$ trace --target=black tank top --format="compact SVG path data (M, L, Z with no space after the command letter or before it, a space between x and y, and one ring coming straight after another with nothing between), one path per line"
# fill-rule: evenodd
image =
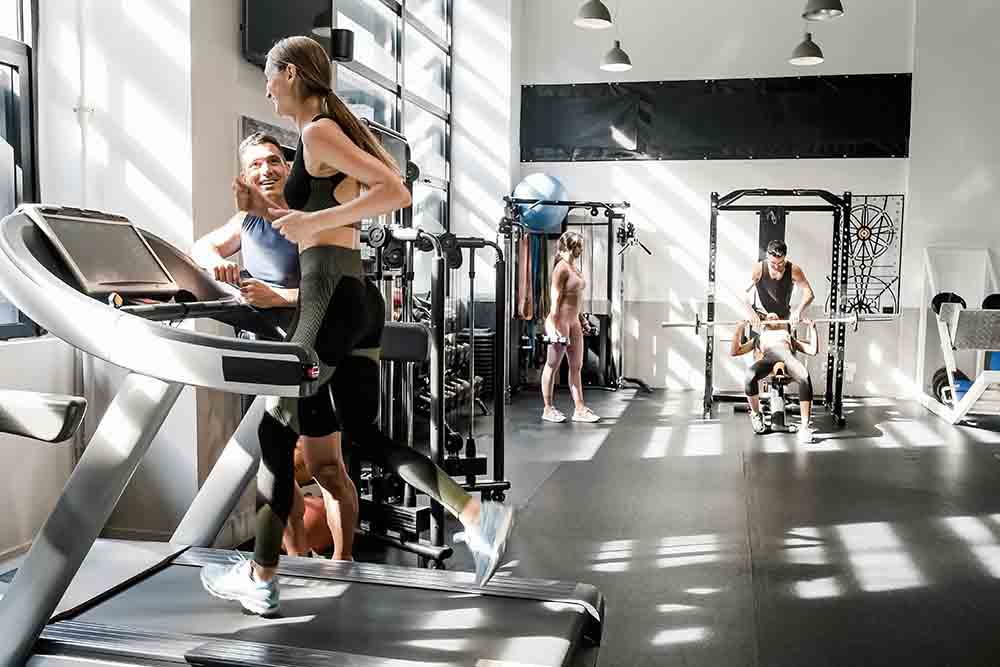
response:
M769 313L772 312L778 315L779 319L788 319L791 313L790 302L793 289L792 272L793 266L791 262L786 262L786 266L782 277L777 280L771 278L768 266L766 261L761 261L761 277L757 284L757 295L760 308Z
M348 177L342 172L329 177L314 177L306 170L303 144L300 136L295 157L284 190L285 199L290 208L309 212L330 208L340 204L335 195L336 188ZM336 121L331 115L321 114L314 118L312 122L325 118Z

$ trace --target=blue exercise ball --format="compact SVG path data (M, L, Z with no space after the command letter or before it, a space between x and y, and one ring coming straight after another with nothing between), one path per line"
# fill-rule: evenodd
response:
M562 183L554 177L543 173L535 173L524 178L514 189L513 194L514 198L522 199L556 201L564 201L568 199L567 192ZM568 206L540 206L521 205L521 220L530 230L550 234L559 234L562 230L562 224L568 214Z

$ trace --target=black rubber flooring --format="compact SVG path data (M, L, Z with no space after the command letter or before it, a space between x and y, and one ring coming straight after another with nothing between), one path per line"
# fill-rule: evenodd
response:
M607 419L598 425L542 423L538 394L519 394L509 411L507 457L513 501L524 506L506 570L518 576L586 581L597 585L607 597L608 614L600 665L789 665L1000 665L1000 421L952 427L915 404L882 400L848 401L848 427L836 432L822 414L816 420L818 442L799 446L792 435L753 436L746 416L722 405L719 420L702 421L696 394L587 393L588 403ZM466 569L465 554L459 550L451 567Z

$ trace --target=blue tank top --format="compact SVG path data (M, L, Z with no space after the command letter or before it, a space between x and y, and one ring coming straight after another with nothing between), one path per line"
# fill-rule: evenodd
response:
M298 247L286 239L271 226L270 222L260 217L248 214L244 218L241 228L241 254L245 269L255 278L273 286L288 288L298 288L300 280L300 273Z

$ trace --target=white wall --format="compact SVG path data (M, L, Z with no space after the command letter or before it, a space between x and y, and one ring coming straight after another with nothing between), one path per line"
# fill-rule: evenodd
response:
M41 3L39 20L38 137L41 199L47 203L83 206L126 215L137 224L184 248L192 241L191 17L189 0L65 0L59 3ZM184 391L109 523L109 535L159 537L170 532L197 486L197 429L194 391ZM121 371L93 359L84 365L86 393L90 404L84 432L91 435L120 381Z
M709 3L696 0L629 0L605 3L613 11L618 4L622 15L617 30L589 31L577 28L572 22L581 3L577 0L522 0L524 13L520 41L522 83L572 83L602 81L638 81L866 73L887 73L912 71L912 0L886 0L848 3L846 16L828 24L810 24L810 29L827 58L827 63L805 70L787 64L787 57L802 38L803 22L800 16L804 0L717 0ZM601 58L613 45L613 39L621 39L623 49L630 54L634 68L623 75L603 72L598 67Z
M451 229L455 234L480 236L494 241L498 222L503 214L502 196L510 191L519 170L516 153L512 149L510 137L515 135L513 99L518 85L512 78L512 25L514 8L512 0L455 0L453 4L453 21L451 173ZM493 297L493 252L485 250L477 253L477 294ZM456 278L455 290L459 294L467 294L467 269L463 269Z
M988 0L969 0L958 4L918 0L916 13L914 90L910 168L910 193L906 241L907 273L915 277L921 274L921 248L930 245L941 245L1000 248L1000 217L997 212L998 181L1000 177L1000 139L997 132L1000 91L994 83L996 63L1000 62L1000 47L991 29L1000 18L1000 5ZM919 296L920 280L908 281L905 303L915 305Z
M828 58L824 65L804 70L787 64L787 57L803 35L799 3L783 0L700 2L696 0L671 0L669 12L659 0L633 0L622 4L618 30L635 68L621 76L600 71L598 64L611 45L615 31L584 31L571 23L580 4L575 0L543 2L523 2L518 66L522 84L698 79L830 74L908 72L912 70L912 0L851 4L845 17L828 25L810 26ZM703 344L689 332L660 329L662 319L689 319L703 307L707 285L709 193L751 187L811 187L862 194L906 193L907 159L891 160L814 160L521 163L521 177L540 170L555 175L567 186L569 198L627 200L633 204L630 217L655 256L633 253L626 270L626 375L635 375L660 388L702 388ZM831 236L830 220L800 215L789 219L790 260L803 264L817 294L816 317L825 298ZM756 259L756 223L751 217L742 228L735 213L732 225L720 225L720 300L732 303L732 293L747 283L751 263ZM869 372L870 357L879 357L895 367L913 364L898 357L898 324L870 328L876 350L867 350L851 360L865 358L845 387L848 393L901 392L906 373ZM720 389L738 390L741 365L722 359L716 371ZM718 318L735 317L733 309L721 308ZM821 384L820 363L815 363L814 382Z

